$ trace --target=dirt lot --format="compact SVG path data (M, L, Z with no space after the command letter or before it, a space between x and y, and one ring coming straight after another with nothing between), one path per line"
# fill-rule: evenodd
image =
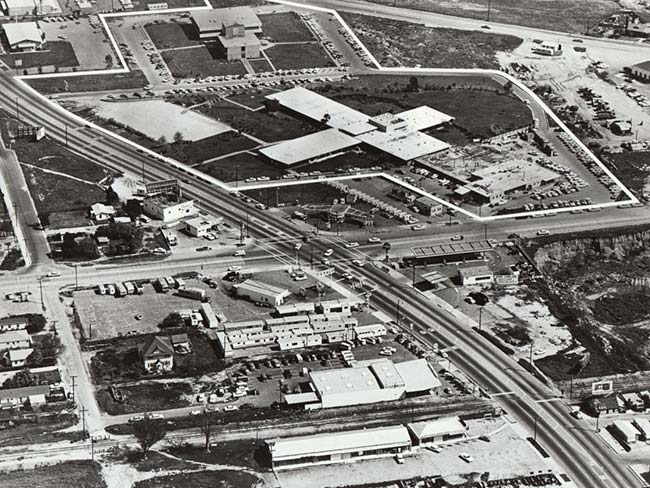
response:
M180 486L190 486L194 488L228 488L232 487L245 488L252 488L257 486L258 478L245 472L229 471L202 471L204 472L184 473L168 476L155 477L150 479L136 482L133 488L176 488Z
M470 31L442 28L434 28L408 22L354 14L344 13L343 17L383 67L420 65L433 68L498 68L499 64L495 54L501 51L510 51L521 45L522 39L516 37L480 31Z
M317 43L307 43L303 44L277 44L265 50L265 53L271 60L276 69L292 70L306 68L335 66L334 63L322 47Z
M218 54L202 44L200 47L192 48L190 52L186 50L177 50L163 51L162 56L172 75L177 78L182 78L205 77L219 75L242 75L247 73L246 69L240 61L230 62L218 59Z
M181 383L142 383L132 386L120 386L120 390L126 395L126 400L122 403L115 402L109 393L107 389L101 389L97 391L96 396L100 408L110 415L121 415L131 413L137 413L185 407L190 404L183 396L189 394L193 391L188 383L183 382Z
M101 473L101 467L99 463L90 461L68 461L50 466L43 466L31 470L21 471L12 471L7 473L3 473L3 483L6 483L13 488L41 488L49 486L73 486L81 488L91 487L96 488L105 488L106 484Z
M262 25L263 37L274 43L287 42L305 42L314 40L314 36L296 12L283 12L281 13L259 15Z
M92 75L72 77L66 77L25 80L28 84L38 91L44 94L51 94L69 92L82 92L129 89L140 89L149 83L141 70L135 70L127 73L107 75Z
M277 204L293 205L320 204L328 204L334 199L340 199L343 195L340 191L328 185L319 183L313 184L295 185L284 187L277 194L274 188L254 190L243 192L248 196L265 204L268 201L270 205L274 206Z
M490 21L547 29L552 25L554 30L579 33L584 33L588 25L593 26L596 21L606 17L610 14L620 10L620 6L615 0L595 0L590 2L578 3L568 0L559 0L551 2L544 0L532 0L523 4L517 0L491 0ZM474 2L470 0L460 0L452 2L439 2L435 0L405 0L399 5L404 8L422 10L457 16L479 19L485 19L487 14L487 4L483 2ZM393 6L394 2L390 0L372 0L370 2Z

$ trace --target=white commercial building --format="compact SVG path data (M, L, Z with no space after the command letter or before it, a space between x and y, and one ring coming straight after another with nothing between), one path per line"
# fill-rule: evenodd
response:
M266 441L271 457L272 465L275 470L296 468L305 466L355 461L361 459L395 455L410 450L411 446L411 440L407 429L403 426L392 426L343 432L318 434L289 438L281 438L271 439Z
M277 307L283 304L284 300L290 295L290 291L286 288L282 288L267 284L256 280L248 279L234 287L238 296L243 297L251 301L266 304L272 307Z
M329 129L285 141L260 149L260 153L272 160L288 166L302 162L324 157L350 148L359 144L358 140L343 133L336 129Z
M97 223L100 223L108 221L116 215L117 211L113 206L107 205L100 203L94 203L90 208L90 215L91 219Z
M645 441L650 441L650 419L646 418L635 418L632 422L634 426L638 429L641 434L641 439Z
M37 22L23 22L19 23L9 22L2 25L6 39L11 51L16 52L27 52L42 49L44 41L44 35Z
M382 324L372 324L368 325L359 325L354 328L355 338L361 340L370 338L381 337L387 334L387 328Z
M169 199L163 194L147 198L143 202L143 209L146 214L156 219L166 222L171 222L194 215L196 211L193 200L184 200L179 197L176 199Z
M478 285L492 283L494 280L494 274L486 264L479 264L477 265L459 266L458 271L458 276L462 285L465 286Z
M416 445L431 443L438 443L461 438L466 437L467 433L467 428L463 422L457 417L446 417L435 420L418 422L407 424L408 428L411 433Z
M613 435L621 442L625 444L630 445L636 443L640 436L641 436L641 432L635 428L631 421L623 420L615 420L611 425L611 430Z
M195 217L185 221L185 229L191 236L200 238L206 236L213 229L213 223L201 217Z
M19 17L41 15L58 15L62 13L61 8L57 0L0 0L0 5L7 16L12 17Z

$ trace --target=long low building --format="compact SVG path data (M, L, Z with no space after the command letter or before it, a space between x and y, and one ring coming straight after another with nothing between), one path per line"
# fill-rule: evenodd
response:
M359 141L355 138L351 137L336 129L328 129L279 143L260 149L260 153L272 160L287 165L291 165L327 156L350 148L358 145Z
M393 426L334 433L319 434L290 438L281 438L271 439L266 441L271 457L272 466L275 470L296 468L313 465L339 463L374 457L389 456L410 450L412 445L408 430L403 426Z
M432 443L444 442L461 438L466 437L467 433L467 428L463 422L457 417L446 417L434 420L411 423L407 425L409 431L410 431L416 445Z

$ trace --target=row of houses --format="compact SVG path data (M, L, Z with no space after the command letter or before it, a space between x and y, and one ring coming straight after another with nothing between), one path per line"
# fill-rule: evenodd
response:
M32 354L33 350L31 337L27 331L29 320L27 316L13 316L0 319L0 352L4 360L4 364L8 367L21 367L25 365L28 357Z
M412 450L434 443L443 443L467 438L467 425L456 416L443 418L401 425L331 433L323 433L297 437L268 439L265 443L270 455L273 469L277 471L316 465L322 465L406 454Z
M639 412L646 411L650 406L650 390L642 390L644 391L618 394L613 394L595 399L591 399L591 408L599 414L624 413L629 410Z

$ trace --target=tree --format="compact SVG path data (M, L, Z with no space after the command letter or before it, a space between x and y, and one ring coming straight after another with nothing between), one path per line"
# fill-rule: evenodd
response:
M175 144L183 142L184 140L183 134L179 131L176 131L173 137L173 143Z
M167 140L165 136L163 135L162 135L157 139L157 144L158 142L159 146L163 146L167 144Z
M388 261L388 254L392 246L391 245L389 242L384 242L383 246L382 246L385 252L385 261Z
M133 429L133 434L135 437L143 452L143 457L146 459L152 446L163 439L166 435L166 428L164 423L151 418L150 414L145 414L145 419L135 423Z
M30 314L28 320L28 324L26 329L28 333L32 334L40 332L43 330L46 324L46 320L44 316L40 314Z
M50 333L43 336L40 342L37 347L39 347L44 358L56 358L62 350L62 344L59 336Z
M3 383L2 388L6 389L26 387L32 386L36 385L38 380L36 376L32 374L29 369L23 369L15 374L12 378L9 378Z
M27 359L26 361L27 365L34 367L37 367L41 366L43 361L43 357L42 352L40 347L35 347L30 355Z
M206 452L210 452L210 445L211 437L213 430L213 422L214 420L212 412L206 411L208 410L203 410L201 421L200 428L205 437L205 448Z
M419 91L419 81L417 77L412 75L409 79L407 87L407 91L411 92L415 92Z
M105 56L105 62L108 67L111 67L113 64L113 58L110 53Z
M166 316L161 323L161 328L174 328L183 327L185 324L184 320L181 315L177 312L172 312Z

